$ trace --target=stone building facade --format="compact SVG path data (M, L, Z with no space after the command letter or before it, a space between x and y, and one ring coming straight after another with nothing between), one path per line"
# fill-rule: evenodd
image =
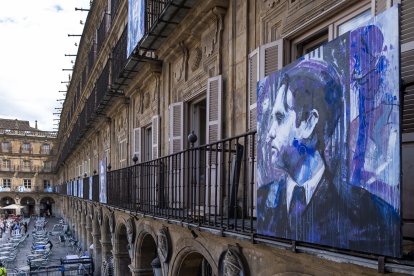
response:
M157 260L164 275L283 275L360 274L375 274L378 269L405 273L413 270L413 264L409 262L407 267L396 266L380 257L374 260L370 256L264 237L255 234L255 142L256 81L338 36L341 30L354 20L363 20L400 3L389 0L313 0L260 0L252 1L218 0L197 1L191 0L147 1L145 8L146 33L131 55L127 55L128 1L94 0L91 5L79 46L73 73L61 114L56 176L63 215L69 221L75 237L88 249L92 243L96 274L104 275L112 266L116 275L152 275ZM412 30L414 7L410 0L401 0L402 78L409 83L413 75L412 58L414 34ZM413 239L410 207L404 204L404 236ZM410 125L407 120L403 125L405 147L410 145ZM98 190L102 178L107 184L105 197ZM239 144L249 153L238 159ZM407 238L406 251L412 246ZM412 190L412 184L403 189ZM407 88L408 95L413 88Z
M55 147L57 133L50 131L42 131L37 128L37 122L35 127L31 127L28 121L0 119L1 158L0 171L1 190L0 197L2 207L12 204L19 204L23 206L22 213L25 215L38 215L52 209L54 202L51 195L54 191L53 188L56 184L54 171L56 151Z

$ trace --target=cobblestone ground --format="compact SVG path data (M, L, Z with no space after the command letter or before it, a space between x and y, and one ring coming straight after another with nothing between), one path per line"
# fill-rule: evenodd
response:
M33 233L35 226L35 220L36 219L32 218L28 226L28 231L29 235L27 239L22 243L18 247L17 256L14 262L9 264L8 267L11 270L15 268L20 270L21 269L28 269L27 256L31 253L31 249L33 241ZM66 255L71 255L75 254L74 249L67 243L65 244L60 242L58 236L53 236L49 234L48 236L50 240L53 244L47 265L47 266L56 265L60 265L61 258L65 258ZM59 223L59 218L46 218L47 223L45 228L47 232L51 232L54 225ZM5 233L0 240L1 243L7 243L10 237L9 233Z

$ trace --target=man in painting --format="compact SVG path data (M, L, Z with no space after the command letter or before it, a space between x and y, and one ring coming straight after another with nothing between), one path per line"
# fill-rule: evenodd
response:
M285 171L281 178L258 188L258 232L262 234L296 240L361 251L381 252L385 255L396 255L393 236L399 235L399 216L392 206L380 198L359 187L347 184L337 167L342 159L340 145L332 150L333 140L338 139L338 126L344 113L344 90L336 70L325 62L312 60L303 60L283 71L273 82L274 91L268 128L267 141L271 146L271 166ZM335 154L326 154L328 145Z

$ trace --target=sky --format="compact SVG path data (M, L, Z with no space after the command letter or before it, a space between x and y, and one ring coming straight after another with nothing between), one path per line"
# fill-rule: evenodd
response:
M57 130L59 116L52 113L59 113L62 103L56 99L63 99L65 94L58 91L66 91L66 85L61 81L68 81L70 71L62 71L62 69L71 69L76 57L66 57L65 54L76 54L80 37L68 37L68 34L82 34L83 26L80 21L85 22L88 13L84 11L75 11L75 7L89 9L90 5L90 0L0 0L0 118L26 120L33 128L37 119L39 130Z

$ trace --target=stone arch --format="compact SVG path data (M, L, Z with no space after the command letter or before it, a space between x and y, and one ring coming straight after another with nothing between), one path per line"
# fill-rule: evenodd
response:
M114 253L115 251L114 257L115 275L131 275L131 270L130 272L129 266L131 263L131 259L130 250L127 237L127 230L126 226L124 222L118 222L115 229L114 236Z
M44 197L43 196L40 200L40 215L51 216L53 213L53 207L55 203L55 201L52 197L48 196Z
M172 262L172 266L171 275L184 276L195 276L200 275L202 269L209 272L208 274L214 275L218 275L218 264L211 255L207 248L206 248L199 242L191 238L182 238L177 241L176 246L178 246L176 256Z
M24 216L30 216L34 214L35 214L35 208L36 202L34 198L30 196L24 196L20 201L20 203L23 207L21 211Z
M152 228L148 225L140 223L138 227L137 232L138 234L134 246L134 261L133 259L135 269L139 269L139 270L147 273L152 276L152 268L151 263L157 256L157 248L156 235Z
M1 200L1 207L3 207L11 204L15 204L15 200L12 197L8 196L4 196L6 197L2 197Z

